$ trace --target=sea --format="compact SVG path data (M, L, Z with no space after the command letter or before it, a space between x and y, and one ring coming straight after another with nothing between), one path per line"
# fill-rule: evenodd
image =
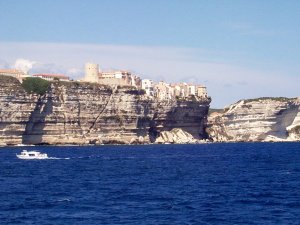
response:
M0 224L135 224L171 225L178 224L300 224L300 143L227 143L221 144L174 145L103 146L42 146L20 147L0 147ZM36 150L48 154L49 159L39 160L21 160L16 157L23 149Z

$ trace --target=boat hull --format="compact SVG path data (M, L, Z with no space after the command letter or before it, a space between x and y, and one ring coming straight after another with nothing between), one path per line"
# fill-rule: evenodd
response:
M45 156L31 157L19 155L16 156L20 159L32 160L35 159L49 159L47 158L49 157Z
M24 159L28 160L37 159L48 159L48 155L45 153L41 153L37 151L31 151L23 150L20 155L16 154L16 156L20 159Z

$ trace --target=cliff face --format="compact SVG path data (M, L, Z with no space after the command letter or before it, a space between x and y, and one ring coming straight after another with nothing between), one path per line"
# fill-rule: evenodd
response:
M174 128L179 128L191 134L194 138L199 139L205 138L205 130L210 99L186 99L179 101L158 101L150 99L141 92L130 87L111 87L89 83L63 82L52 83L51 88L44 96L32 95L27 94L18 81L9 77L0 77L0 145L13 144L74 144L129 143L145 143L154 142L162 131L168 131Z
M211 139L217 142L226 142L231 141L235 142L246 141L300 141L300 99L276 98L261 98L259 99L243 100L231 105L225 109L223 113L214 113L210 115L207 129L206 129Z

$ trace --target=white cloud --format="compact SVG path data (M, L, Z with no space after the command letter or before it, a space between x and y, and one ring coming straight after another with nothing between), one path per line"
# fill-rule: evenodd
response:
M84 75L84 70L82 69L75 68L71 68L67 70L66 74L67 74L71 77L76 78L85 76Z
M144 78L149 78L157 81L164 80L171 82L185 81L189 82L193 82L206 85L210 94L213 98L212 107L222 107L243 98L250 98L266 96L285 96L290 97L299 96L298 86L300 82L300 78L296 76L291 76L283 72L280 73L271 69L262 71L246 68L240 65L227 63L225 52L220 53L207 51L202 49L159 47L125 46L80 44L33 43L0 43L0 47L1 57L6 56L5 60L12 65L18 58L28 59L35 62L30 70L30 73L63 73L75 79L83 76L84 63L89 62L93 62L98 63L103 70L113 69L127 69L132 71ZM211 60L205 60L208 54ZM221 54L224 59L219 59ZM212 60L214 58L219 60Z
M36 65L36 62L34 61L32 61L25 59L20 58L16 60L14 64L14 68L17 69L18 69L26 73L32 68L35 63Z
M32 74L45 73L59 74L67 72L66 71L66 69L58 64L54 63L45 63L39 62L35 64L34 64L32 68L31 68L29 72Z

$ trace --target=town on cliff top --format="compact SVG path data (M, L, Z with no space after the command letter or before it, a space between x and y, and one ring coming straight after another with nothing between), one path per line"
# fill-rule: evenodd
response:
M180 97L183 98L191 96L196 96L200 98L208 98L207 90L206 86L187 83L184 82L172 84L162 81L156 83L152 80L148 79L142 79L138 76L129 71L121 70L101 71L98 64L90 63L85 63L85 74L84 78L76 81L82 82L86 82L102 84L112 86L129 86L144 90L146 95L152 98L156 98L159 100L169 100ZM61 74L51 74L47 73L35 74L29 74L24 72L20 70L12 69L0 69L0 75L11 76L15 77L22 83L23 80L29 77L38 77L50 81L56 80L65 81L73 81L68 76Z
M169 84L162 81L156 84L147 78L143 80L127 71L115 71L101 72L98 65L88 63L85 69L85 75L82 80L74 81L63 75L43 74L29 75L17 70L0 70L0 77L0 129L0 146L27 144L71 145L100 144L136 144L159 143L197 143L207 138L205 131L209 106L211 99L207 95L206 88L202 86L183 83L177 84Z

